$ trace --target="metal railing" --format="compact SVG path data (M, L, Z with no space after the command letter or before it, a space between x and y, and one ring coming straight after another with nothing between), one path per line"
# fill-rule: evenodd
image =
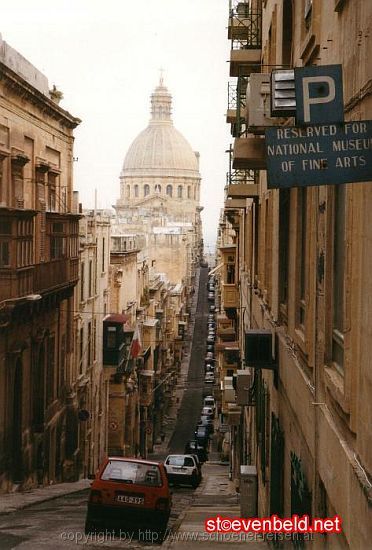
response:
M253 184L257 183L257 179L259 174L259 170L233 170L226 173L226 185L243 184Z
M230 13L230 19L229 23L231 26L239 28L239 36L232 37L231 42L231 50L242 49L260 49L262 45L262 13L259 11L252 12L254 11L247 10L243 15L233 10Z
M228 109L231 110L236 110L237 108L237 83L228 82Z

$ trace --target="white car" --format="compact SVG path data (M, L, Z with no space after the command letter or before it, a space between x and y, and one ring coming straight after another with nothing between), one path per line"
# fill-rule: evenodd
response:
M205 376L204 381L206 384L214 384L215 380L215 377L213 372L206 372Z
M196 461L196 458L192 455L168 455L164 463L169 483L178 484L189 484L196 488L200 482L201 478L201 472Z
M210 418L214 418L214 410L212 407L208 406L204 406L202 409L201 415L205 416L209 416ZM214 375L212 372L212 374L214 380Z
M212 408L213 412L215 411L215 400L213 396L206 396L204 399L204 407L208 407Z

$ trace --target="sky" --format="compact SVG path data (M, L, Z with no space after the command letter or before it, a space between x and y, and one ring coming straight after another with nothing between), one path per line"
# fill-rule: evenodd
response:
M164 82L173 97L173 122L195 151L199 151L202 182L201 200L204 235L207 250L215 243L219 213L223 203L224 188L228 162L227 150L231 139L226 121L229 44L227 37L228 5L227 0L72 0L17 0L2 7L0 30L3 40L18 51L48 77L50 89L54 83L64 96L60 106L83 121L75 131L74 164L74 189L79 191L79 199L85 209L94 207L94 190L97 189L98 208L111 208L119 196L119 177L125 155L134 138L147 126L150 115L150 96L159 81L160 68L164 68Z

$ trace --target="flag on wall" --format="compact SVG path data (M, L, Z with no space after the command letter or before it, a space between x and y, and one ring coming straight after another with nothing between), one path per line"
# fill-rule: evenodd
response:
M137 358L140 353L142 348L141 337L138 325L137 323L136 326L133 336L132 343L131 341L130 356L132 358Z

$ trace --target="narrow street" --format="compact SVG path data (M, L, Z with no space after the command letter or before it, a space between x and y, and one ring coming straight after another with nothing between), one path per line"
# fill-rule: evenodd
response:
M13 513L0 516L0 550L22 549L33 550L44 548L72 548L82 544L86 548L111 548L127 546L131 548L138 548L151 545L151 541L133 539L123 532L120 538L113 538L112 533L108 532L101 536L92 534L88 536L84 534L84 525L88 492L84 490L31 506ZM168 442L155 454L148 457L159 460L164 459L168 453L183 453L186 442L193 437L195 427L200 414L203 394L210 393L204 384L204 370L203 365L207 327L208 304L206 286L209 271L205 268L200 268L199 291L195 296L197 300L193 338L191 344L189 369L184 383L180 383L179 390L183 390L183 397L178 411L174 430ZM175 538L176 531L180 528L185 511L191 507L196 498L196 494L202 494L205 487L209 487L209 495L205 496L203 502L209 510L211 502L222 504L233 500L236 505L236 496L227 494L227 467L223 466L223 480L219 468L211 463L203 466L204 481L196 491L188 487L174 487L172 512L168 527L171 536L164 542L165 546L178 544ZM210 480L208 485L208 477L214 473L218 476ZM211 451L210 460L219 456ZM220 483L215 488L215 479L219 479ZM216 490L220 493L218 498L213 494ZM225 491L227 500L222 499Z
M87 503L88 490L83 490L30 506L12 513L0 515L0 550L24 549L28 550L74 548L78 545L88 549L99 548L127 548L158 547L144 530L141 538L135 538L124 530L114 537L112 531L84 535L84 526ZM219 514L231 517L240 515L239 500L232 483L228 477L228 464L220 462L219 454L216 450L215 442L212 437L209 452L209 461L203 465L203 479L197 490L184 486L172 488L173 502L167 537L163 544L164 548L192 548L196 542L199 548L221 547L251 543L251 548L267 548L267 544L257 538L253 541L244 537L232 538L228 535L208 534L204 531L204 518L215 516ZM204 384L204 362L207 325L208 305L206 288L208 270L201 267L199 275L199 291L195 293L196 306L193 332L189 336L192 340L183 365L190 368L179 377L178 391L182 398L179 408L174 410L171 426L175 429L169 432L164 444L155 447L155 453L149 456L150 459L164 460L168 453L183 453L186 442L193 437L202 406L203 395L210 394L212 390Z

